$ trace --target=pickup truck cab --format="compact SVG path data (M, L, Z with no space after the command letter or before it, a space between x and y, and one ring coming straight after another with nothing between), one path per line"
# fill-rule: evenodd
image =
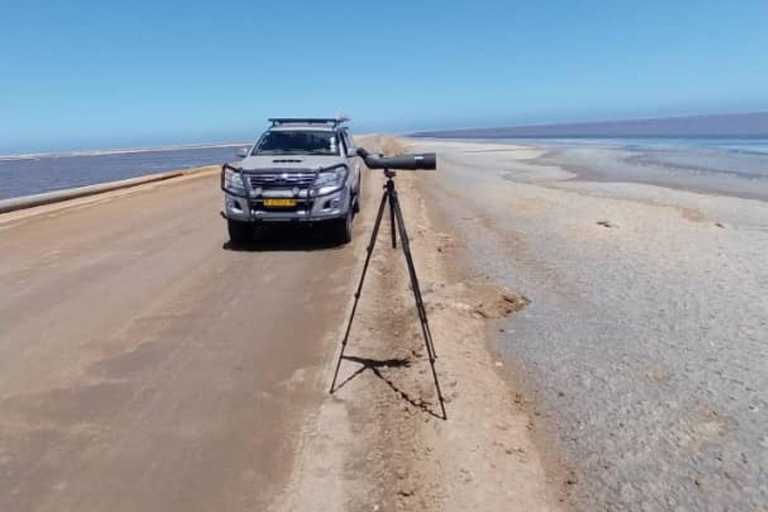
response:
M235 245L252 241L255 226L266 224L308 223L329 225L332 235L341 243L348 243L352 237L352 226L354 215L360 209L361 163L354 141L344 125L346 118L272 118L271 125L252 146L239 150L241 160L223 165L221 175L221 187L224 193L224 206L223 215L227 220L230 239Z

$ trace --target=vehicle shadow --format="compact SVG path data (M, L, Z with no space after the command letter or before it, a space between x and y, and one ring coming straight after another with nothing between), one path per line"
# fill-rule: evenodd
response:
M284 226L262 226L255 228L252 240L242 244L235 244L228 240L221 246L225 250L239 252L262 252L303 251L334 250L344 246L335 240L329 230L322 227L313 227L297 225L286 225Z

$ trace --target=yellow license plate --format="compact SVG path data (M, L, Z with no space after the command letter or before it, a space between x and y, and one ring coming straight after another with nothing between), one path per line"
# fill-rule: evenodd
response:
M264 199L263 203L265 207L280 207L284 208L289 207L294 207L298 204L296 199L280 198L276 198L274 199Z

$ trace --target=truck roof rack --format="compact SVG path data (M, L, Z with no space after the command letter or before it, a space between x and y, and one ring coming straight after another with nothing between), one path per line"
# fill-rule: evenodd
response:
M269 120L272 124L272 127L289 124L331 124L334 128L350 120L348 117L343 116L339 116L334 118L269 118Z

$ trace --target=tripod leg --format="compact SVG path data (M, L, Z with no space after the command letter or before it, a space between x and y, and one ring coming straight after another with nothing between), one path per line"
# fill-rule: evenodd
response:
M428 348L434 358L437 358L428 321L426 310L420 288L415 268L405 225L396 191L390 201L396 213L399 233L404 254L405 254L412 289L423 332L424 338L427 340Z
M330 390L331 395L335 391L335 387L341 363L350 333L352 324L355 316L372 253L375 245L389 193L386 189L382 196L374 226L367 249L367 254L356 292L354 296L355 298L353 306L343 340L341 349L335 370Z
M395 249L397 248L397 241L396 222L394 202L390 200L390 224L391 234L392 248ZM393 187L392 191L396 193Z
M447 419L447 415L443 397L436 371L435 364L436 355L426 312L412 256L408 237L396 190L393 189L390 195L390 204L395 214L403 251L406 260L417 310L428 355L437 394L443 415L443 419Z

